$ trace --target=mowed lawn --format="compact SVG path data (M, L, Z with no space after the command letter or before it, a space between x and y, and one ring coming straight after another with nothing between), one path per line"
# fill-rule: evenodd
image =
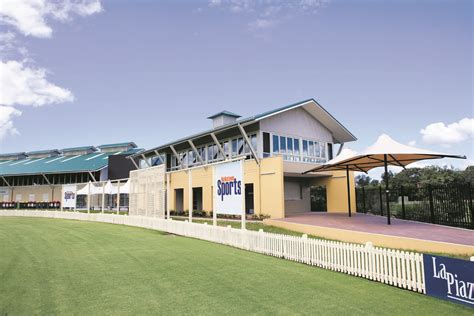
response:
M365 314L472 315L472 309L363 279L203 241L175 236L144 229L108 224L37 218L0 218L0 315L32 314L253 314Z

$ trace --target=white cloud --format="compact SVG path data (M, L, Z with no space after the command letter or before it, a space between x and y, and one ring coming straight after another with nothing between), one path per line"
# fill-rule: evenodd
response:
M17 130L14 126L12 121L13 117L20 116L21 112L18 110L12 107L4 106L0 106L0 141L9 135L13 135L18 134Z
M276 21L271 20L267 19L258 19L253 22L249 23L249 26L252 27L259 29L265 29L270 28L276 25Z
M71 91L53 84L46 79L48 72L45 68L29 66L32 60L28 61L28 52L26 48L20 45L17 37L13 30L27 36L42 38L48 38L52 36L53 30L49 23L53 20L64 22L71 20L73 15L86 16L101 12L103 9L100 0L0 0L0 25L5 25L10 27L8 31L0 33L0 139L19 133L14 126L12 118L16 116L20 116L22 112L15 107L20 106L32 106L36 107L51 104L67 102L72 102L74 97ZM18 57L10 57L13 52Z
M410 140L412 141L409 141L408 145L411 146L415 146L416 145L416 141L414 140Z
M311 15L317 13L319 9L325 6L330 0L295 0L291 1L283 0L209 0L209 7L233 13L244 14L249 18L248 26L252 29L269 29L279 24L283 21L287 21L302 15Z
M474 138L474 118L462 118L459 122L455 122L447 125L442 122L433 123L428 125L420 131L423 141L429 144L437 144L445 146L462 142L469 139Z
M101 4L99 0L70 0L58 1L36 0L2 0L0 7L0 23L9 25L14 27L25 36L31 36L43 38L51 37L53 31L50 25L47 24L48 19L63 21L69 20L72 14L76 14L82 16L86 16L101 12L102 8Z
M69 90L62 88L51 83L46 78L46 70L41 68L31 68L25 65L21 62L11 60L6 62L0 61L0 85L3 89L0 89L0 105L9 106L19 105L40 106L47 104L66 102L71 102L75 99Z

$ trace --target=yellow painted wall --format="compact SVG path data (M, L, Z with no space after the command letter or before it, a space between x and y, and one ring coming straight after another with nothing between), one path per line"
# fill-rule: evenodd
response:
M246 160L244 163L244 180L245 184L253 183L254 189L254 204L255 214L262 214L269 215L273 218L279 218L284 217L283 169L283 161L281 157L264 158L260 162L260 166L253 160ZM170 172L170 198L168 202L171 211L176 209L176 196L175 189L183 189L183 206L184 210L189 210L192 206L189 202L189 185L188 172L192 173L192 187L202 187L203 191L203 210L210 212L213 208L213 198L212 194L213 178L213 166L191 169L187 171L180 171Z
M53 186L54 190L52 192L52 187L48 185L38 185L34 186L20 186L12 188L12 196L11 200L14 201L16 200L16 195L21 193L21 202L29 202L29 194L35 194L35 199L33 200L39 202L43 201L43 194L48 194L49 201L60 201L62 192L61 193L62 187L58 185Z
M325 185L327 194L327 212L348 212L348 201L347 188L346 171L332 171L332 177L328 177L316 178L312 181L312 185ZM355 187L354 172L349 172L349 176L351 197L351 206L352 212L356 212L356 200Z

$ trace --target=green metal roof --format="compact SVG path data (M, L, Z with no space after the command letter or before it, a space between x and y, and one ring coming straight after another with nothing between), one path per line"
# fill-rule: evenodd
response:
M120 147L124 147L129 146L135 148L138 146L133 142L124 142L122 143L105 144L98 146L97 147L97 148L102 149L107 148Z
M241 117L241 116L232 112L228 111L224 110L226 111L222 111L213 115L209 116L208 119L212 119L219 116L224 115L233 117L237 118Z
M100 170L104 168L108 165L108 157L112 155L129 155L134 154L142 150L142 149L135 148L130 150L122 152L95 152L81 155L65 156L64 155L52 157L38 158L28 158L17 160L0 161L0 176L14 176L23 175L44 174L67 173L86 172L90 171L92 172ZM90 146L78 147L76 148L90 148ZM77 151L81 149L73 149Z

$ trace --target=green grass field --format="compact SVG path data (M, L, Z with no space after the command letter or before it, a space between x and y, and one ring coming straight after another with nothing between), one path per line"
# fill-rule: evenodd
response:
M175 236L138 228L107 224L39 218L0 218L0 315L33 314L273 314L367 314L472 315L472 309L363 279L203 241Z

